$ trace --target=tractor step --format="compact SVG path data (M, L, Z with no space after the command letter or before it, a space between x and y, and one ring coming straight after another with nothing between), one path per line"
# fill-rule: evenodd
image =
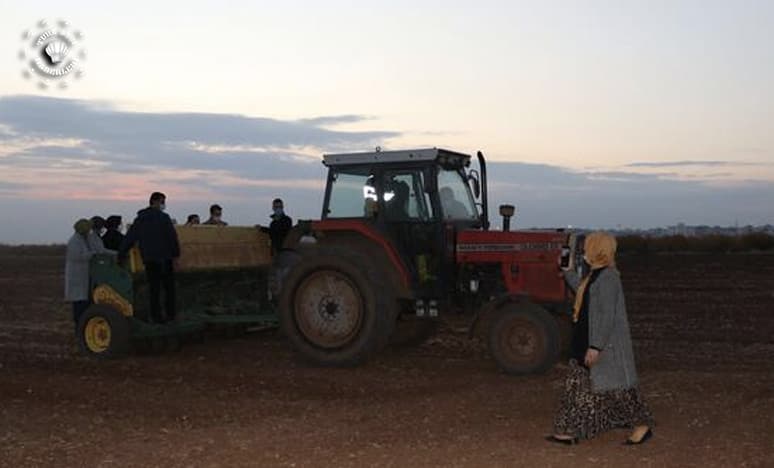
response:
M434 299L417 299L415 305L415 312L417 317L430 317L434 318L439 316L438 308L438 301Z

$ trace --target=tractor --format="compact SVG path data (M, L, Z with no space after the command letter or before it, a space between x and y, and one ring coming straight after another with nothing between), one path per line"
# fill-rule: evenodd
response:
M516 209L511 205L499 206L503 221L502 230L490 230L485 155L477 153L478 169L471 168L472 156L439 148L323 155L328 173L320 220L299 222L287 237L275 261L272 289L278 297L279 324L297 352L305 359L322 366L353 366L364 362L387 345L421 341L431 335L442 315L461 312L470 316L470 335L483 336L493 357L503 371L510 374L542 373L552 367L560 353L569 315L568 292L558 270L561 263L567 264L579 239L562 229L510 231L510 221Z
M180 269L177 275L178 309L182 319L170 324L152 324L148 319L147 283L137 247L131 250L129 265L116 265L114 257L100 255L93 258L90 271L92 304L78 323L76 335L83 353L96 358L120 357L135 347L158 350L176 346L182 340L216 329L233 335L248 327L280 326L299 355L314 363L329 366L350 366L362 363L385 347L420 343L434 333L442 315L463 313L470 318L470 334L483 337L500 369L511 374L543 373L554 364L569 333L569 294L557 268L574 257L580 266L582 237L563 230L509 230L515 207L501 205L502 230L490 230L485 157L478 151L478 169L471 169L471 155L435 148L429 149L324 155L323 162L329 169L320 220L298 222L280 246L273 249L267 234L253 227L176 226L181 247Z

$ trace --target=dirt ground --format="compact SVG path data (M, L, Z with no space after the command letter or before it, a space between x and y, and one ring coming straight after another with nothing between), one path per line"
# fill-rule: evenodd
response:
M0 247L0 466L470 466L774 466L774 256L758 255L624 257L621 262L643 391L657 419L654 439L640 447L621 446L627 432L615 431L573 447L556 446L542 440L549 431L565 367L561 364L545 375L516 378L499 374L480 342L466 340L459 319L447 322L438 336L419 348L386 351L366 366L348 370L311 368L296 360L283 339L274 332L252 333L234 340L209 340L166 355L130 357L121 361L93 362L75 354L68 308L61 302L63 261L61 248L8 249Z

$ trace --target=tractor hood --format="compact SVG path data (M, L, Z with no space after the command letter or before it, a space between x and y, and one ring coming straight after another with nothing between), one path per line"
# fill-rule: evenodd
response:
M561 254L563 246L567 245L569 234L564 231L551 230L497 231L464 230L457 233L456 246L457 262L462 263L472 261L497 261L505 254L515 254L527 261L548 262L554 262L558 260Z
M563 253L567 245L569 233L555 230L533 231L478 231L468 230L458 232L456 247L456 262L460 265L478 266L487 265L497 265L505 289L510 295L527 297L532 301L539 303L560 303L566 300L567 289L564 281L558 273Z

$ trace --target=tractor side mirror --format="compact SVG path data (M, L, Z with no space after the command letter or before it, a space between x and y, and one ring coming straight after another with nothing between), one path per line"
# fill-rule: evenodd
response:
M468 175L468 182L471 188L476 199L480 198L481 192L480 177L478 172L475 170L471 170Z

